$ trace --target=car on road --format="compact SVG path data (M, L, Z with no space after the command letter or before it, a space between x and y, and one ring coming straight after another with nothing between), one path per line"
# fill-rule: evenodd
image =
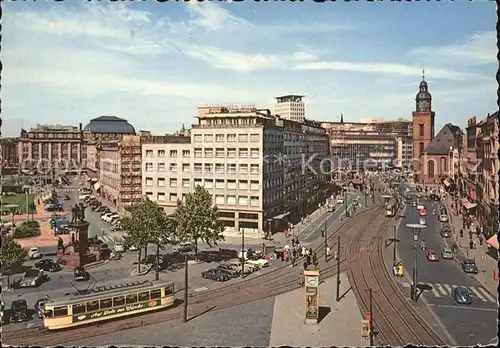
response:
M437 254L434 250L430 250L430 249L426 251L426 257L429 261L433 261L435 262L439 261L439 258Z
M194 249L191 243L187 242L181 242L180 244L173 247L172 250L177 253L184 253L192 251Z
M443 238L450 238L451 236L451 231L448 230L444 228L442 228L440 233Z
M443 259L453 259L453 254L452 250L448 247L444 247L441 251L441 255Z
M43 318L44 309L45 305L49 300L48 296L44 298L38 299L34 307L37 314L39 318Z
M61 268L60 264L56 261L52 259L43 259L35 263L35 267L38 269L49 272L56 272L61 270Z
M69 226L70 225L61 225L55 228L55 230L56 234L58 235L65 234L69 234L70 231Z
M46 277L43 270L35 269L28 269L30 270L26 271L23 277L20 282L20 287L36 287L40 286L42 282L46 279Z
M448 222L449 220L447 215L443 214L439 215L439 221L442 222Z
M11 307L10 318L10 322L14 323L23 322L28 320L28 308L27 301L23 299L17 299L12 302Z
M115 242L114 247L114 251L117 252L125 252L125 245L123 241L118 240L118 241Z
M134 245L130 245L126 247L128 248L127 249L130 251L137 251L138 249L139 248Z
M42 258L43 254L40 252L38 248L34 247L33 247L29 249L28 255L29 259L38 259Z
M417 202L416 201L412 201L412 205L413 207L417 207Z
M66 201L71 200L70 196L66 194L67 195L64 195L63 199Z
M453 297L458 304L471 304L472 302L472 297L468 289L464 286L458 286L453 289L452 294Z
M87 281L90 279L90 275L86 269L82 266L76 266L74 270L74 280L77 281Z
M420 211L425 209L425 206L423 204L419 203L417 203L417 210L418 210Z
M234 268L241 270L242 268L241 260L239 259L234 259L227 261L227 264ZM253 266L249 267L248 268L246 262L243 269L244 273L245 274L249 274L253 273L254 269L254 267Z
M478 269L474 259L464 259L461 265L464 272L470 274L478 274Z
M251 262L253 261L245 261L245 266L243 267L248 268L250 269L252 273L258 271L260 268L260 266L253 263Z
M217 269L219 269L231 275L233 279L239 276L241 272L241 270L233 269L233 267L227 264L221 264L217 266Z
M345 202L343 198L337 198L336 201L337 204L344 204L344 202Z
M254 265L258 267L260 269L265 267L269 267L269 261L265 259L259 258L261 259L252 259L247 261L248 264Z
M209 270L202 272L201 273L202 277L206 279L209 279L222 282L230 280L232 277L230 274L221 269L209 269Z
M421 216L427 216L427 214L426 209L423 209L419 210L420 217Z
M419 223L422 225L427 225L427 222L425 218L420 218Z

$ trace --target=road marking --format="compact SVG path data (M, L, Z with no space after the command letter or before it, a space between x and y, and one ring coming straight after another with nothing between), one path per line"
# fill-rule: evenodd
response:
M480 292L482 292L483 295L491 302L497 302L496 299L495 299L491 296L487 290L481 287L478 288Z
M472 310L490 312L495 312L499 311L497 309L485 308L476 307L472 307L468 305L444 305L430 304L428 305L433 307L452 308L456 308L462 310Z
M435 285L441 294L446 295L447 295L446 291L445 290L441 285L442 284L438 284L436 283Z
M433 294L437 297L441 297L441 296L437 290L436 290L435 286L431 285L433 284L428 284L432 287L432 290Z
M201 288L197 288L192 291L198 292L201 292L209 289L206 287L199 287Z
M476 288L471 286L471 287L468 288L482 301L484 302L488 302L487 301L483 295L479 292L478 291Z
M449 294L453 293L452 292L452 287L451 287L447 284L442 285L444 286Z

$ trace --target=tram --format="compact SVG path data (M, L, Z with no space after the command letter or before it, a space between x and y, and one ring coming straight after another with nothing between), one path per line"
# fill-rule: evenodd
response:
M388 217L394 217L396 213L397 203L396 199L395 198L391 198L386 204L385 209L385 216Z
M110 282L97 287L84 294L75 293L63 298L49 300L45 305L43 317L44 327L49 330L56 330L94 323L107 320L154 311L173 306L175 289L172 281L153 281L145 280L143 281L133 281L128 283L120 282Z

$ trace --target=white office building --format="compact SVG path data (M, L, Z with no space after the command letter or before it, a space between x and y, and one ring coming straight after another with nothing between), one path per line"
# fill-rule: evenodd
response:
M304 96L294 95L287 95L274 98L277 100L274 106L274 114L279 116L280 118L297 122L302 123L305 121L305 104L303 100Z

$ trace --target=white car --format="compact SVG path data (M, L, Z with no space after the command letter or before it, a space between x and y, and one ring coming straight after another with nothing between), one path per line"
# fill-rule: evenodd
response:
M131 244L128 248L128 250L133 251L137 251L138 249L136 246L132 245Z
M43 255L42 254L39 250L38 248L34 247L29 249L28 255L30 259L37 259L42 258Z
M110 223L114 220L118 219L121 217L117 214L114 214L110 215L104 219L103 220L109 223Z
M443 214L439 216L439 221L442 222L448 222L448 216Z
M421 210L425 209L425 206L419 203L417 206L417 210Z
M420 220L420 224L423 225L427 225L427 223L426 219L422 218Z
M241 265L241 261L238 259L231 259L233 260L229 260L226 264L227 264L234 268L234 269L241 270L242 266ZM248 274L252 273L255 269L255 266L247 264L247 262L245 262L244 270L244 274Z
M249 262L250 261L245 261L245 266L243 267L248 268L250 268L251 272L254 272L259 270L261 268L257 265Z
M336 201L337 204L344 204L344 199L342 198L338 198Z
M110 213L107 213L103 215L102 214L101 218L103 221L107 221L108 218L112 215L114 214Z
M258 269L265 267L269 267L269 261L265 259L260 259L256 260L248 260L246 263L253 265L255 265L260 268Z
M115 242L114 248L115 252L125 252L125 250L124 243L122 241L119 241Z

